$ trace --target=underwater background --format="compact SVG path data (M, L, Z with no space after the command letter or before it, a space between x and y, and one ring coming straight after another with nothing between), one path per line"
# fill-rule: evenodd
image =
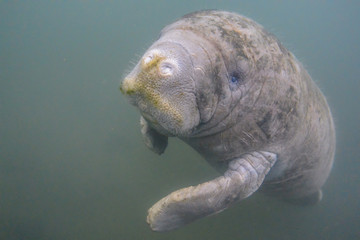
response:
M317 0L295 1L164 1L136 1L132 0L112 1L0 1L0 240L31 239L188 239L360 239L360 57L360 1L333 1ZM302 62L327 97L334 116L337 132L337 146L335 162L332 172L323 190L323 200L317 205L304 207L292 205L257 193L218 215L202 219L175 231L163 233L152 232L145 222L148 207L173 190L211 180L218 175L194 150L177 139L170 139L166 152L159 157L144 146L139 127L139 112L127 102L118 89L121 80L158 36L162 28L187 13L203 9L221 9L236 12L252 18L278 37Z

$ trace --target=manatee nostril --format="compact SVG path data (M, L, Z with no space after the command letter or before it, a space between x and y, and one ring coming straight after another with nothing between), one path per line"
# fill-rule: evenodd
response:
M150 54L143 59L144 64L147 64L148 63L154 58L152 54Z
M170 63L166 62L163 62L160 66L160 73L163 75L167 76L172 75L174 70L174 66Z

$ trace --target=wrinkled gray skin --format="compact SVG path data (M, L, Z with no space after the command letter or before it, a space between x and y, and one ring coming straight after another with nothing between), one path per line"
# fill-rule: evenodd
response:
M249 196L261 187L263 191L289 201L306 204L315 203L321 199L321 188L328 176L332 166L335 146L335 135L332 117L325 98L301 64L296 59L277 39L252 20L236 14L220 11L203 11L190 14L163 29L159 39L149 48L133 71L126 77L121 86L121 90L129 99L131 103L139 108L141 115L141 129L146 145L155 152L160 154L166 149L168 136L177 136L195 149L212 165L221 172L222 176L208 182L175 191L159 201L150 209L147 220L153 230L162 231L174 229L202 217L220 212L236 202Z

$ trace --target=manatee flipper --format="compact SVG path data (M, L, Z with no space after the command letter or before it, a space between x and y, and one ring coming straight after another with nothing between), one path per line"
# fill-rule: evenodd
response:
M142 117L140 119L141 131L145 144L149 149L158 154L162 154L165 150L167 146L168 142L168 137L159 133L150 127L146 120Z
M274 164L276 160L276 155L272 153L260 151L262 152L254 152L244 155L240 158L235 159L230 162L227 170L224 175L215 179L196 186L192 186L175 191L162 199L149 209L147 220L153 231L166 231L178 228L199 218L220 212L234 203L243 199L249 196L259 188L270 169Z

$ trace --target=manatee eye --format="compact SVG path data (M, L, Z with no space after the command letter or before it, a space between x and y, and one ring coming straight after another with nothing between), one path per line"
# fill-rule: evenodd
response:
M234 72L230 75L229 79L230 87L230 89L233 91L238 89L238 87L244 83L245 77L244 73L240 72Z
M231 82L233 83L237 83L239 79L237 79L239 78L235 76L231 76Z

